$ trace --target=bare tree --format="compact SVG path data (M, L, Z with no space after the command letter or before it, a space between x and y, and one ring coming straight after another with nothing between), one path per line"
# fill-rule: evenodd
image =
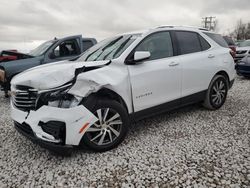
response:
M248 23L246 27L246 30L245 39L250 39L250 23Z
M244 24L246 23L243 23L241 19L237 21L236 27L232 33L230 35L237 39L238 40L242 40L249 39L250 37L250 23Z

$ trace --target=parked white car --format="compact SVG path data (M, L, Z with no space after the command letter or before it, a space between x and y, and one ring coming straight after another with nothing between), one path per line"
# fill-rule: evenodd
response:
M77 60L61 62L34 68L17 75L12 81L12 89L11 116L15 123L16 129L29 138L45 147L58 151L67 151L75 146L83 145L94 151L105 151L114 148L124 139L131 121L137 120L186 105L200 102L208 109L215 110L221 107L225 102L227 94L233 83L236 73L234 67L234 60L230 54L230 50L223 38L219 35L200 28L169 26L164 26L140 32L128 33L105 40L92 47Z

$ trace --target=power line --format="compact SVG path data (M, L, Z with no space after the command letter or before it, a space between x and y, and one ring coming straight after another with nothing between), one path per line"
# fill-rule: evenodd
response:
M209 30L215 30L216 24L216 19L215 21L216 17L210 16L209 17L205 17L201 19L203 20L202 23L204 24L203 27Z

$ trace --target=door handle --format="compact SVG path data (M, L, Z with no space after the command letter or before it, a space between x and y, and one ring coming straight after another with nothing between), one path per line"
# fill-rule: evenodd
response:
M177 66L180 64L177 62L171 62L169 65L170 67Z
M216 57L212 54L209 54L208 57L209 58L213 58Z

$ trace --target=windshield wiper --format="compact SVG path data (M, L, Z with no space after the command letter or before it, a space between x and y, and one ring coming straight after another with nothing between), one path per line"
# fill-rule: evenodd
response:
M102 51L93 61L99 60L98 59L103 53L106 49L110 47L116 43L122 38L124 37L122 36L119 37L111 42L106 46L102 49ZM105 55L103 59L104 61L107 55L108 55L114 50L110 50L112 51L110 52L106 55Z
M111 46L117 42L122 38L124 37L122 36L119 37L111 42L102 49L102 51L104 51Z
M102 47L98 48L87 56L85 59L85 61L87 61L89 57L99 50L99 49Z
M93 52L88 55L85 59L86 62L89 58L91 56L99 50L100 50L100 48L102 52L92 61L95 61L99 58L103 51L105 51L105 49L106 49L114 44L122 38L124 36L121 36L116 39L112 41L104 47L103 46L102 50L101 47L97 49Z
M129 41L132 37L132 35L126 39L119 47L115 52L112 57L112 58L116 56L119 52Z
M133 36L131 36L128 38L122 43L120 45L116 50L115 49L114 49L105 55L103 59L106 60L106 58L115 50L115 53L113 54L112 58L124 47L131 38Z

